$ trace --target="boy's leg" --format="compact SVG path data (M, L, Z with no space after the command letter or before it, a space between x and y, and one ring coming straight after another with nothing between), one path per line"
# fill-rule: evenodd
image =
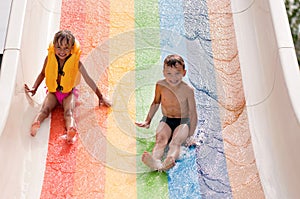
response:
M156 133L156 138L155 145L152 152L152 156L156 159L157 159L161 160L164 154L165 149L167 145L172 134L172 132L169 126L164 122L160 122L157 128Z
M48 93L44 101L41 109L34 120L31 127L31 136L35 136L37 132L40 127L41 122L42 122L48 117L50 113L57 104L57 100L54 94L50 93Z
M161 160L157 159L154 159L152 155L149 152L145 151L142 156L142 160L145 165L154 170L161 170L162 166L162 164Z
M175 165L175 161L179 156L180 152L180 148L183 143L184 143L188 136L189 130L189 128L187 124L181 124L175 129L171 140L169 144L169 150L166 158L164 162L163 163L163 170L167 170L171 168Z
M63 101L64 114L65 124L67 131L67 142L72 143L75 136L77 132L76 125L74 117L75 101L75 97L73 93L70 94L70 95L66 97Z
M162 166L161 162L162 156L163 158L164 151L168 143L168 141L171 135L171 130L169 126L165 123L164 122L160 122L157 128L156 136L156 140L154 148L153 147L152 155L145 151L142 157L142 160L146 165L155 170L160 170Z

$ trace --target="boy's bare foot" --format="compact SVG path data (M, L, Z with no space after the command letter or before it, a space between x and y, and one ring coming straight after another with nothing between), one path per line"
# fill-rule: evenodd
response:
M162 165L162 170L165 171L170 169L175 166L175 159L172 157L167 157L164 161Z
M67 133L66 140L68 144L72 144L76 141L76 137L77 129L74 127L70 127L67 131Z
M31 136L35 137L33 136L35 136L37 132L40 127L40 121L37 121L33 123L31 127Z
M150 168L154 170L161 170L162 166L161 161L153 158L152 155L145 151L142 156L142 160L144 164L148 166Z

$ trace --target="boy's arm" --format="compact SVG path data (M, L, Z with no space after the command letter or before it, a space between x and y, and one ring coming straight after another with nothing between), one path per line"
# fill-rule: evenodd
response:
M160 104L158 104L153 101L151 105L145 121L147 123L150 125L151 121L158 109Z
M197 116L196 104L194 94L193 88L188 96L189 115L190 117L190 124L189 137L193 135L197 126L198 117Z
M26 92L30 92L32 95L33 96L35 95L38 88L42 81L44 80L45 76L45 69L47 62L47 58L48 60L47 56L44 61L43 67L42 70L35 81L35 82L33 86L31 90L27 85L28 84L24 84L24 87Z
M79 70L83 77L85 81L88 85L95 93L97 96L99 100L99 105L104 104L106 106L110 107L111 105L111 103L106 99L102 96L102 94L97 86L93 80L88 74L84 66L80 60L79 62Z
M137 122L135 124L140 127L150 128L149 127L153 117L157 111L159 107L161 98L160 89L160 87L157 83L156 85L155 92L155 96L153 101L151 105L148 113L146 118L144 122L141 123Z

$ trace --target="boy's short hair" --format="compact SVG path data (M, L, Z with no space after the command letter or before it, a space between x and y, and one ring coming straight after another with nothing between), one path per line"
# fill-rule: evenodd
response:
M58 43L60 46L61 44L61 43L65 38L67 43L68 44L72 46L75 44L75 38L73 34L72 35L71 31L67 30L62 30L58 31L55 35L53 40L53 44Z
M176 63L181 64L179 65L183 65L182 66L185 71L185 64L183 58L181 56L174 54L170 55L169 55L165 58L164 63L164 67L167 66L171 67L175 67Z

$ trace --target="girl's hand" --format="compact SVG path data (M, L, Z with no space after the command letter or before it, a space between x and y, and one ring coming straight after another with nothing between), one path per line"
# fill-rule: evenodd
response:
M28 85L26 84L24 84L24 88L26 93L31 93L31 96L34 96L36 93L36 88L29 89Z
M147 128L147 130L150 126L150 123L145 121L146 122L135 122L135 123L138 127Z
M112 102L109 100L103 97L100 99L99 100L99 106L104 105L102 106L111 107L112 106Z

